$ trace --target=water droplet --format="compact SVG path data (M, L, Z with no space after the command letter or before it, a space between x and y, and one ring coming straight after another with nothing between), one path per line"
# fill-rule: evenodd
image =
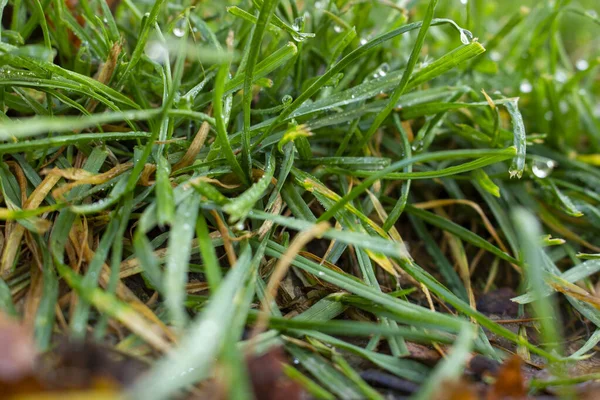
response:
M547 111L544 115L545 120L550 121L552 120L553 116L553 112L551 111Z
M587 60L583 59L579 59L576 63L575 65L578 70L583 71L587 70L589 68L589 64Z
M472 33L468 30L464 29L460 29L460 39L462 43L466 45L470 44L473 40L474 37Z
M103 18L102 20L104 24L107 24L108 23L108 19L107 18Z
M461 4L465 5L468 4L468 0L460 0Z
M293 364L297 365L301 362L296 358L294 358L292 362L293 362Z
M343 28L338 25L334 25L334 27L333 28L336 33L341 33L343 30Z
M366 44L368 41L367 39L363 38L360 39L360 44L361 46Z
M165 44L158 41L151 41L146 44L145 50L145 54L152 60L159 63L164 63L168 58L169 53L167 48Z
M353 93L351 96L352 99L355 99L355 95Z
M557 71L555 75L555 80L560 83L562 83L566 82L567 78L567 74L564 71L560 70L561 71Z
M177 37L182 37L185 35L186 31L186 22L184 19L180 19L175 25L172 32Z
M387 73L389 70L389 66L387 63L383 63L378 69L373 76L375 78L383 77L387 75Z
M533 88L531 83L527 80L523 80L520 85L520 91L523 93L531 93Z
M324 272L320 271L318 273L319 276L324 276L325 275Z
M500 61L501 57L501 55L500 53L496 51L492 51L490 54L490 59L495 62L496 62Z
M536 159L532 165L532 171L535 176L542 179L547 177L553 170L557 164L553 160L545 159Z
M590 9L586 11L586 14L591 17L594 18L598 18L598 14L596 10Z
M414 142L411 147L412 150L415 151L419 150L423 145L423 141L421 140Z
M240 231L244 229L244 225L243 222L239 222L235 225L235 229L238 231Z

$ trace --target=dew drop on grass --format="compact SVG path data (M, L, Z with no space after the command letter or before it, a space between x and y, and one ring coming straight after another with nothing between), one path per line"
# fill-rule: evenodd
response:
M472 33L468 30L464 29L460 29L460 39L462 43L466 45L470 44L473 40L474 37Z
M341 27L338 25L334 25L334 27L333 28L336 33L341 33L343 31L342 27Z
M319 276L324 276L325 275L324 272L320 271L318 273Z
M377 70L373 76L373 78L385 77L386 76L388 71L389 71L389 66L387 63L383 63Z
M185 21L184 19L180 19L176 24L173 29L173 35L175 35L177 37L183 37L185 33Z
M301 362L296 358L294 358L292 362L293 362L293 364L297 365Z
M531 92L533 88L531 83L527 80L523 80L520 85L520 92L525 93L529 93Z
M413 143L411 147L412 150L415 151L419 150L424 145L423 140L418 140Z
M543 159L543 160L538 159L533 162L532 167L532 171L535 176L542 179L547 177L553 170L556 165L556 163L552 160Z
M586 13L587 15L593 18L598 18L598 14L597 11L593 10L594 9L589 9Z
M588 69L589 68L589 64L587 60L583 59L579 59L576 63L575 65L577 69L577 70L584 71Z
M460 0L461 4L465 5L468 4L468 0Z
M363 38L360 39L360 44L361 46L366 44L368 42L367 39Z
M292 25L292 29L296 31L297 32L299 32L303 22L304 22L304 17L299 17L295 19L293 24Z

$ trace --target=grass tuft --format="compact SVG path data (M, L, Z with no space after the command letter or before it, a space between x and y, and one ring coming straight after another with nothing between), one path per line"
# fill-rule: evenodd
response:
M600 340L600 303L597 292L600 267L600 48L595 46L600 26L596 1L386 1L308 0L89 2L0 0L0 312L30 328L38 352L56 353L61 338L94 342L144 363L147 373L114 385L125 398L266 398L265 390L281 390L271 398L291 396L296 389L322 399L404 396L427 399L462 382L494 399L501 384L477 378L471 361L476 354L494 363L508 360L503 373L519 365L514 353L537 371L533 380L515 383L533 396L567 392L583 396L581 383L600 380L588 366ZM258 381L255 372L274 357L268 371L275 383Z

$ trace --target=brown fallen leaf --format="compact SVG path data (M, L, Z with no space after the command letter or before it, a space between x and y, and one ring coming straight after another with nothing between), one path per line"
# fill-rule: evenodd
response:
M477 391L474 386L468 382L463 380L460 380L455 382L443 382L436 393L433 397L433 400L478 400L479 398Z
M37 354L33 340L31 331L12 318L0 312L0 389L5 385L11 385L27 378L33 371Z
M302 387L296 382L288 378L285 374L282 366L287 360L281 348L276 348L262 355L250 357L247 361L247 368L254 394L255 399L260 400L277 400L281 399L288 400L301 400L303 393Z
M440 360L441 356L437 351L426 346L415 343L410 342L406 342L406 346L410 354L409 358L414 359L429 365L433 365Z
M500 368L496 376L496 381L487 394L486 400L495 400L510 399L512 400L525 399L527 395L526 388L521 368L522 364L521 359L516 355L514 355L505 361Z

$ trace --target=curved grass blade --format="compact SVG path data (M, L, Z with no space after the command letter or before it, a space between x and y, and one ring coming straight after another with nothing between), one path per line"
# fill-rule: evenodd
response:
M247 49L242 102L244 115L244 122L242 134L242 163L246 169L246 173L251 174L252 166L250 151L250 135L251 113L251 106L253 94L252 85L257 60L262 44L264 33L273 13L280 0L264 0L261 5L258 19L252 34L252 39L248 44Z

